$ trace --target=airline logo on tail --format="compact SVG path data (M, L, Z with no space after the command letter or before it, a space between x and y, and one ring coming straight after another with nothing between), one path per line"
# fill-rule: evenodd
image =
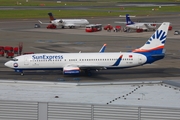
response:
M135 22L132 22L129 16L129 14L126 14L126 21L127 25L135 24L133 23Z
M159 28L149 39L141 48L133 50L133 52L146 52L150 51L161 50L158 52L162 52L162 50L163 50L167 35L168 29L170 23L168 22L164 22Z
M55 20L55 18L54 18L52 13L48 13L48 14L50 18L50 20Z
M166 39L166 35L165 31L161 30L159 31L158 29L151 37L146 44L149 44L154 41L151 40L154 40L155 42L155 39L160 40L161 43L164 44Z

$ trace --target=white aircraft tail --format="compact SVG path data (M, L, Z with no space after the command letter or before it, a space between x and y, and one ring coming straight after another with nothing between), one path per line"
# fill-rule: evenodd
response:
M147 59L146 63L143 64L149 63L153 63L153 62L164 58L165 54L165 52L164 47L168 31L169 25L171 23L167 22L163 22L161 25L149 39L143 46L139 48L132 51L133 52L139 53L144 55L148 58Z
M167 35L168 31L168 28L170 24L169 22L163 22L161 25L149 39L143 46L137 49L133 50L133 52L138 52L142 53L149 52L156 53L160 54L164 52L163 51Z

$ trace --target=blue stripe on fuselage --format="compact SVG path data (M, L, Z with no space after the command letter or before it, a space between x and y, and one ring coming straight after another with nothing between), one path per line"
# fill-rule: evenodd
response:
M136 52L134 53L139 53L144 55L147 57L147 61L143 64L152 63L156 61L164 58L165 54L164 52L163 54L163 49L159 49L157 50L153 50L146 52Z

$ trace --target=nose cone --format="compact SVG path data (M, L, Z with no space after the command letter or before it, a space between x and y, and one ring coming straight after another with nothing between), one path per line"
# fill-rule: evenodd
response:
M12 61L9 61L4 64L6 67L13 68Z

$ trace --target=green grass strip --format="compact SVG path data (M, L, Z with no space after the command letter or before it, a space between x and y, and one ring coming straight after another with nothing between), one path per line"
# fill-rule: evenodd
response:
M117 16L120 14L116 12L109 13L104 11L93 11L95 10L89 11L84 11L80 10L82 11L74 10L0 10L0 18L7 19L5 18L18 19L22 19L39 18L49 18L48 13L51 12L52 12L55 18L74 18L91 17L100 17L104 16L108 17L113 16Z

